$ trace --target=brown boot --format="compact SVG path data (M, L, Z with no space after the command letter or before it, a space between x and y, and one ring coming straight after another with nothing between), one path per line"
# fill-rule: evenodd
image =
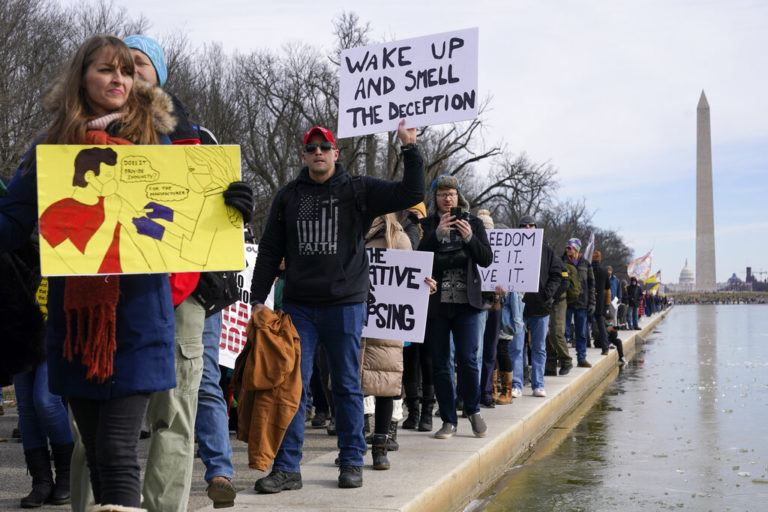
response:
M512 388L513 372L500 372L501 377L502 381L502 386L501 391L498 397L495 401L497 405L507 405L512 403L512 394L511 396Z
M492 395L491 399L495 401L498 395L498 371L495 369L493 373L492 388Z

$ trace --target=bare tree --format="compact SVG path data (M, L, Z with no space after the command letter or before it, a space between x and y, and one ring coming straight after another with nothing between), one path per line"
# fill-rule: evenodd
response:
M43 131L50 119L41 106L41 98L55 73L68 56L60 42L66 35L61 12L57 6L41 0L3 0L0 4L0 59L3 63L3 71L0 75L0 173L10 177L20 163L23 155L36 135Z
M91 2L79 3L69 8L64 14L63 22L70 28L67 39L70 48L75 48L87 38L97 34L107 34L122 38L132 34L142 34L149 28L149 21L140 13L135 17L130 17L126 7L117 7L112 0L98 0Z

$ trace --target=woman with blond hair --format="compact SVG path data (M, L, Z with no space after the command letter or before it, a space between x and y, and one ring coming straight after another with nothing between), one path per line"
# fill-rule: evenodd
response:
M96 506L94 510L138 510L141 504L140 467L137 460L139 432L150 393L174 388L174 320L168 274L150 274L51 277L49 281L47 342L47 360L50 391L68 399L85 447ZM0 200L0 250L14 249L31 236L37 222L37 174L35 152L37 143L98 145L170 143L166 134L173 130L172 102L160 89L134 80L135 67L130 51L120 39L110 36L94 36L83 42L45 100L54 115L53 123L26 154L8 189L8 196ZM41 222L41 232L58 234L58 243L73 243L81 252L110 218L114 220L116 203L110 200L110 190L115 186L97 169L85 173L86 186L96 186L99 192L89 201L70 200L56 215ZM118 236L136 236L136 226L113 223L106 227L113 230L111 245L118 243Z
M362 338L361 361L361 385L364 396L375 396L374 430L372 444L373 469L384 470L391 468L387 456L387 441L390 431L394 400L400 398L401 394L403 367L403 342L399 341L370 338ZM396 214L392 213L375 218L365 238L367 248L375 248L411 250L411 242L399 222ZM426 283L434 290L435 283L428 277ZM369 291L369 309L372 304L372 298Z

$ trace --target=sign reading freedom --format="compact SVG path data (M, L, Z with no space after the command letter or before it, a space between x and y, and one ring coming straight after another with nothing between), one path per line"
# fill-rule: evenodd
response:
M523 292L538 292L543 235L543 229L492 229L487 232L490 245L493 252L493 261L489 267L485 268L478 267L482 282L482 291L493 291L497 285L508 291Z
M341 52L338 137L342 138L396 130L401 119L408 118L408 128L473 119L477 117L478 105L477 81L478 73L478 28L473 28L392 42L349 49Z

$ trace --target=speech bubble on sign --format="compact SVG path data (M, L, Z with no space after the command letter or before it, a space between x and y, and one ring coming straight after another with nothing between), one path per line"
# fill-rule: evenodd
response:
M160 201L180 201L186 199L189 195L189 189L173 183L155 183L146 186L146 197L153 200Z
M159 172L152 167L151 163L146 157L140 156L127 156L121 159L121 180L127 183L146 182L155 182L159 177Z

